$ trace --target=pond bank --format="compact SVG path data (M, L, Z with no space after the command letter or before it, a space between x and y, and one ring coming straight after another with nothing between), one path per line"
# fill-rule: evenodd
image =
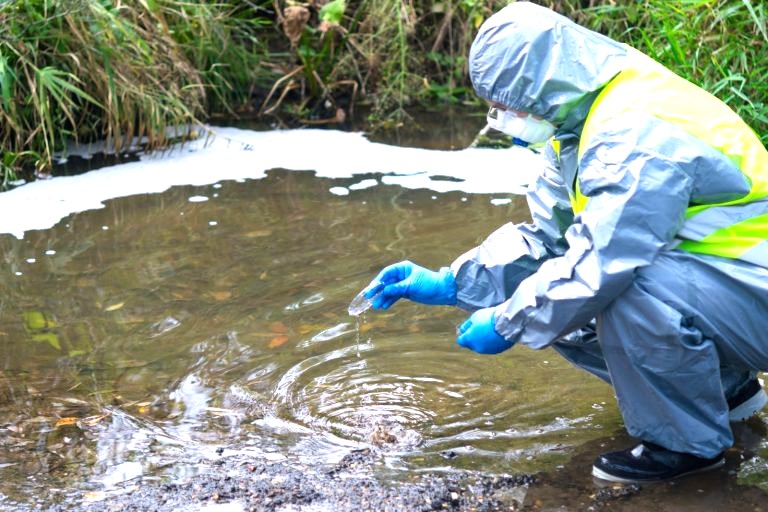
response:
M254 116L283 126L341 126L365 104L372 109L371 121L377 125L396 125L407 120L415 105L481 104L472 92L465 60L475 32L484 19L507 3L500 0L480 0L454 5L437 0L404 7L400 1L338 0L296 6L289 2L174 2L167 0L110 4L92 0L80 2L0 3L0 19L6 29L0 37L0 188L6 188L19 177L30 179L36 174L47 175L55 165L54 155L72 138L86 141L112 139L119 147L135 138L144 138L149 149L167 147L166 127L233 116ZM746 119L766 142L765 93L765 60L760 50L768 39L765 9L746 0L715 0L679 3L656 0L624 3L604 0L548 0L540 2L592 29L638 48L685 78L716 94Z

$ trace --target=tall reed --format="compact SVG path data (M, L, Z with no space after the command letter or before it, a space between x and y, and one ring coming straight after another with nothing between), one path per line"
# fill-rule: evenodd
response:
M71 139L106 139L118 152L134 138L142 138L148 148L163 146L168 140L167 127L201 120L210 107L229 109L236 101L244 101L254 80L263 52L258 51L258 29L267 21L250 2L179 2L168 0L21 0L0 4L0 161L4 185L21 168L32 165L39 172L49 171L55 153Z

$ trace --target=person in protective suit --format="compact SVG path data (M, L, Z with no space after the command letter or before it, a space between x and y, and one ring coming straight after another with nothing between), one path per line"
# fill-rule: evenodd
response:
M454 305L474 313L459 327L458 345L483 354L497 354L519 343L538 349L551 346L568 360L613 385L628 434L642 441L637 446L597 457L592 475L611 481L639 482L663 480L722 466L724 451L734 443L729 421L743 420L761 410L767 401L756 372L768 370L768 153L754 132L724 103L632 48L580 26L550 10L527 2L514 2L490 17L480 28L469 54L470 76L477 94L491 105L488 124L526 143L545 143L544 164L527 195L532 223L502 225L479 246L460 256L451 266L432 271L405 260L383 269L365 290L375 309L387 309L401 297L425 304Z

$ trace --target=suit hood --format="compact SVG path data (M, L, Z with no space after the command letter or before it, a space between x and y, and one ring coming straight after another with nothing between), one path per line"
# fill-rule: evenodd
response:
M471 47L469 57L469 73L476 93L485 100L494 101L516 110L532 113L549 121L559 128L581 126L594 99L602 87L621 71L628 54L625 46L609 38L580 26L554 11L529 2L515 2L498 11L483 23Z

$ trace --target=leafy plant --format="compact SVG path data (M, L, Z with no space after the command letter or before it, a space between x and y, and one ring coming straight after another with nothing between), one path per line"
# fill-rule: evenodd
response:
M347 39L348 31L343 26L346 4L346 0L332 0L322 5L313 7L297 4L290 4L283 8L279 16L279 22L285 35L290 42L291 54L295 60L292 67L286 70L274 83L259 112L269 114L276 112L291 91L299 91L300 104L296 111L296 117L311 117L328 110L332 113L331 117L323 119L304 119L303 123L322 124L328 122L343 122L346 116L346 112L337 105L334 90L342 86L351 87L350 111L357 92L357 82L349 79L338 79L337 63L345 48L349 43Z

